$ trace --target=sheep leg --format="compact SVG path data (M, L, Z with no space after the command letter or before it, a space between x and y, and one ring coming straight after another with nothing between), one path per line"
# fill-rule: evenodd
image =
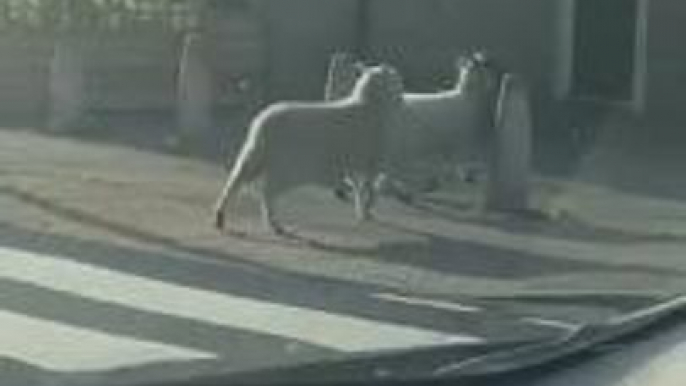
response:
M376 178L372 179L365 179L363 185L363 190L366 194L364 205L364 211L363 220L369 220L373 219L372 209L376 203L378 195L378 190L376 184Z
M361 188L357 179L353 177L346 178L346 183L351 187L353 196L353 201L355 213L355 217L356 217L358 221L362 221L364 216L364 211L362 201L363 201Z
M352 189L356 217L359 223L371 219L371 208L375 200L374 189L370 179L355 177L351 177L346 180L348 182Z
M225 228L226 218L226 210L227 206L232 199L235 194L237 187L233 180L229 178L222 190L222 191L215 205L214 210L214 225L217 229L221 230Z
M265 228L274 234L283 237L288 236L292 233L285 229L276 218L274 208L274 203L276 196L276 192L269 183L265 182L260 200L260 205L262 220Z
M376 190L392 197L406 205L410 205L414 203L416 198L414 192L403 182L390 176L382 175L375 182L375 186Z
M333 193L334 197L340 201L345 202L350 202L350 187L348 183L341 183L333 187Z

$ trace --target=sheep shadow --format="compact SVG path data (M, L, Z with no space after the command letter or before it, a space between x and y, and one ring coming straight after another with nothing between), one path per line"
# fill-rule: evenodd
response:
M420 213L449 222L483 226L515 234L543 236L563 240L587 242L599 242L607 244L618 244L656 242L686 242L686 236L666 233L647 233L625 229L620 229L591 223L576 216L571 211L557 211L549 209L533 207L519 211L501 212L490 212L484 209L482 205L468 200L428 196L414 202L403 203L408 207Z
M640 264L625 264L620 267L608 263L582 261L556 256L543 255L490 245L480 242L461 238L457 235L448 237L425 231L418 230L391 222L376 220L373 225L393 231L394 237L364 246L353 246L342 243L332 243L323 238L297 233L285 239L275 237L248 239L257 243L286 243L293 246L318 250L329 253L326 257L345 256L416 267L432 271L483 278L504 279L523 279L577 272L651 273L661 275L682 276L685 272L673 269L662 269ZM0 192L59 216L110 231L133 240L159 245L185 252L224 260L229 256L210 247L189 246L172 237L154 234L139 230L71 208L67 208L28 192L8 187L1 187ZM409 239L400 237L401 233L413 237Z
M372 246L359 247L324 241L319 237L298 236L303 245L333 254L370 259L435 271L478 278L497 279L526 279L572 273L594 272L651 274L677 276L682 276L686 273L677 270L660 268L639 264L624 264L620 266L596 261L579 260L524 251L489 244L458 237L448 237L425 231L421 231L402 225L385 221L377 221L378 226L396 232L412 236L412 238L383 240Z

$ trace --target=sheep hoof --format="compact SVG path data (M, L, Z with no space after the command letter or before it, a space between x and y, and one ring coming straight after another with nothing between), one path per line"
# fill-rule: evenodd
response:
M280 237L284 237L288 236L288 232L284 229L281 227L273 227L270 229L273 234Z
M274 235L279 237L286 238L295 238L296 233L293 229L287 228L279 224L270 224L269 227L270 232Z
M363 213L356 215L358 225L359 224L363 224L372 222L376 219L375 218L374 214L370 212L363 212Z
M396 199L401 203L405 205L414 205L416 202L416 198L413 194L405 192L400 192L398 191L393 194Z
M342 187L338 187L333 190L333 193L336 198L340 201L345 202L350 202L350 198L348 190Z
M438 178L430 178L425 182L423 187L422 188L422 193L431 193L436 191L440 189L441 185L441 184Z
M230 236L237 238L246 238L248 237L248 233L245 231L243 231L235 229L230 229L225 232Z

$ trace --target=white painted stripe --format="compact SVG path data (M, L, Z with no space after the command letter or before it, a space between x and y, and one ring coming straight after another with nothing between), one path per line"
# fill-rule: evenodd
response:
M160 362L176 362L217 358L214 354L158 343L147 342L127 337L112 335L9 312L0 310L0 357L12 357L27 363L49 370L65 372L82 372L107 370Z
M413 297L389 293L376 293L371 296L381 300L392 302L395 302L409 305L422 306L444 310L468 313L480 312L482 309L478 307L474 306L439 300L425 298Z
M546 326L560 328L568 330L575 330L581 327L577 324L572 323L563 321L544 318L534 317L526 317L521 319L524 323L531 323L543 326Z
M198 320L209 323L290 338L333 349L348 352L374 351L460 343L467 344L481 342L480 338L431 330L309 309L192 288L128 274L75 262L60 258L0 247L0 276L98 300L122 305L146 311Z

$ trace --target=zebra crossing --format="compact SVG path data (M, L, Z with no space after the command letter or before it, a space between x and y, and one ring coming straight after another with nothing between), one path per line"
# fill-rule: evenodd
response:
M78 371L95 371L154 362L160 362L214 359L215 354L154 342L147 342L75 327L65 324L0 310L0 357L12 357L49 370L65 372Z
M232 359L251 358L255 361L275 355L291 361L298 358L334 357L340 355L453 344L473 344L483 341L478 336L343 313L289 304L200 288L78 261L65 257L0 246L0 294L0 335L0 359L9 358L52 372L81 373L98 372L151 365L215 361L231 363ZM212 344L194 343L193 334L201 337L203 328L213 331L206 340L214 340ZM136 329L145 325L146 318L155 322L147 322L147 328ZM104 314L100 309L116 309ZM282 348L282 352L275 351L274 347Z

